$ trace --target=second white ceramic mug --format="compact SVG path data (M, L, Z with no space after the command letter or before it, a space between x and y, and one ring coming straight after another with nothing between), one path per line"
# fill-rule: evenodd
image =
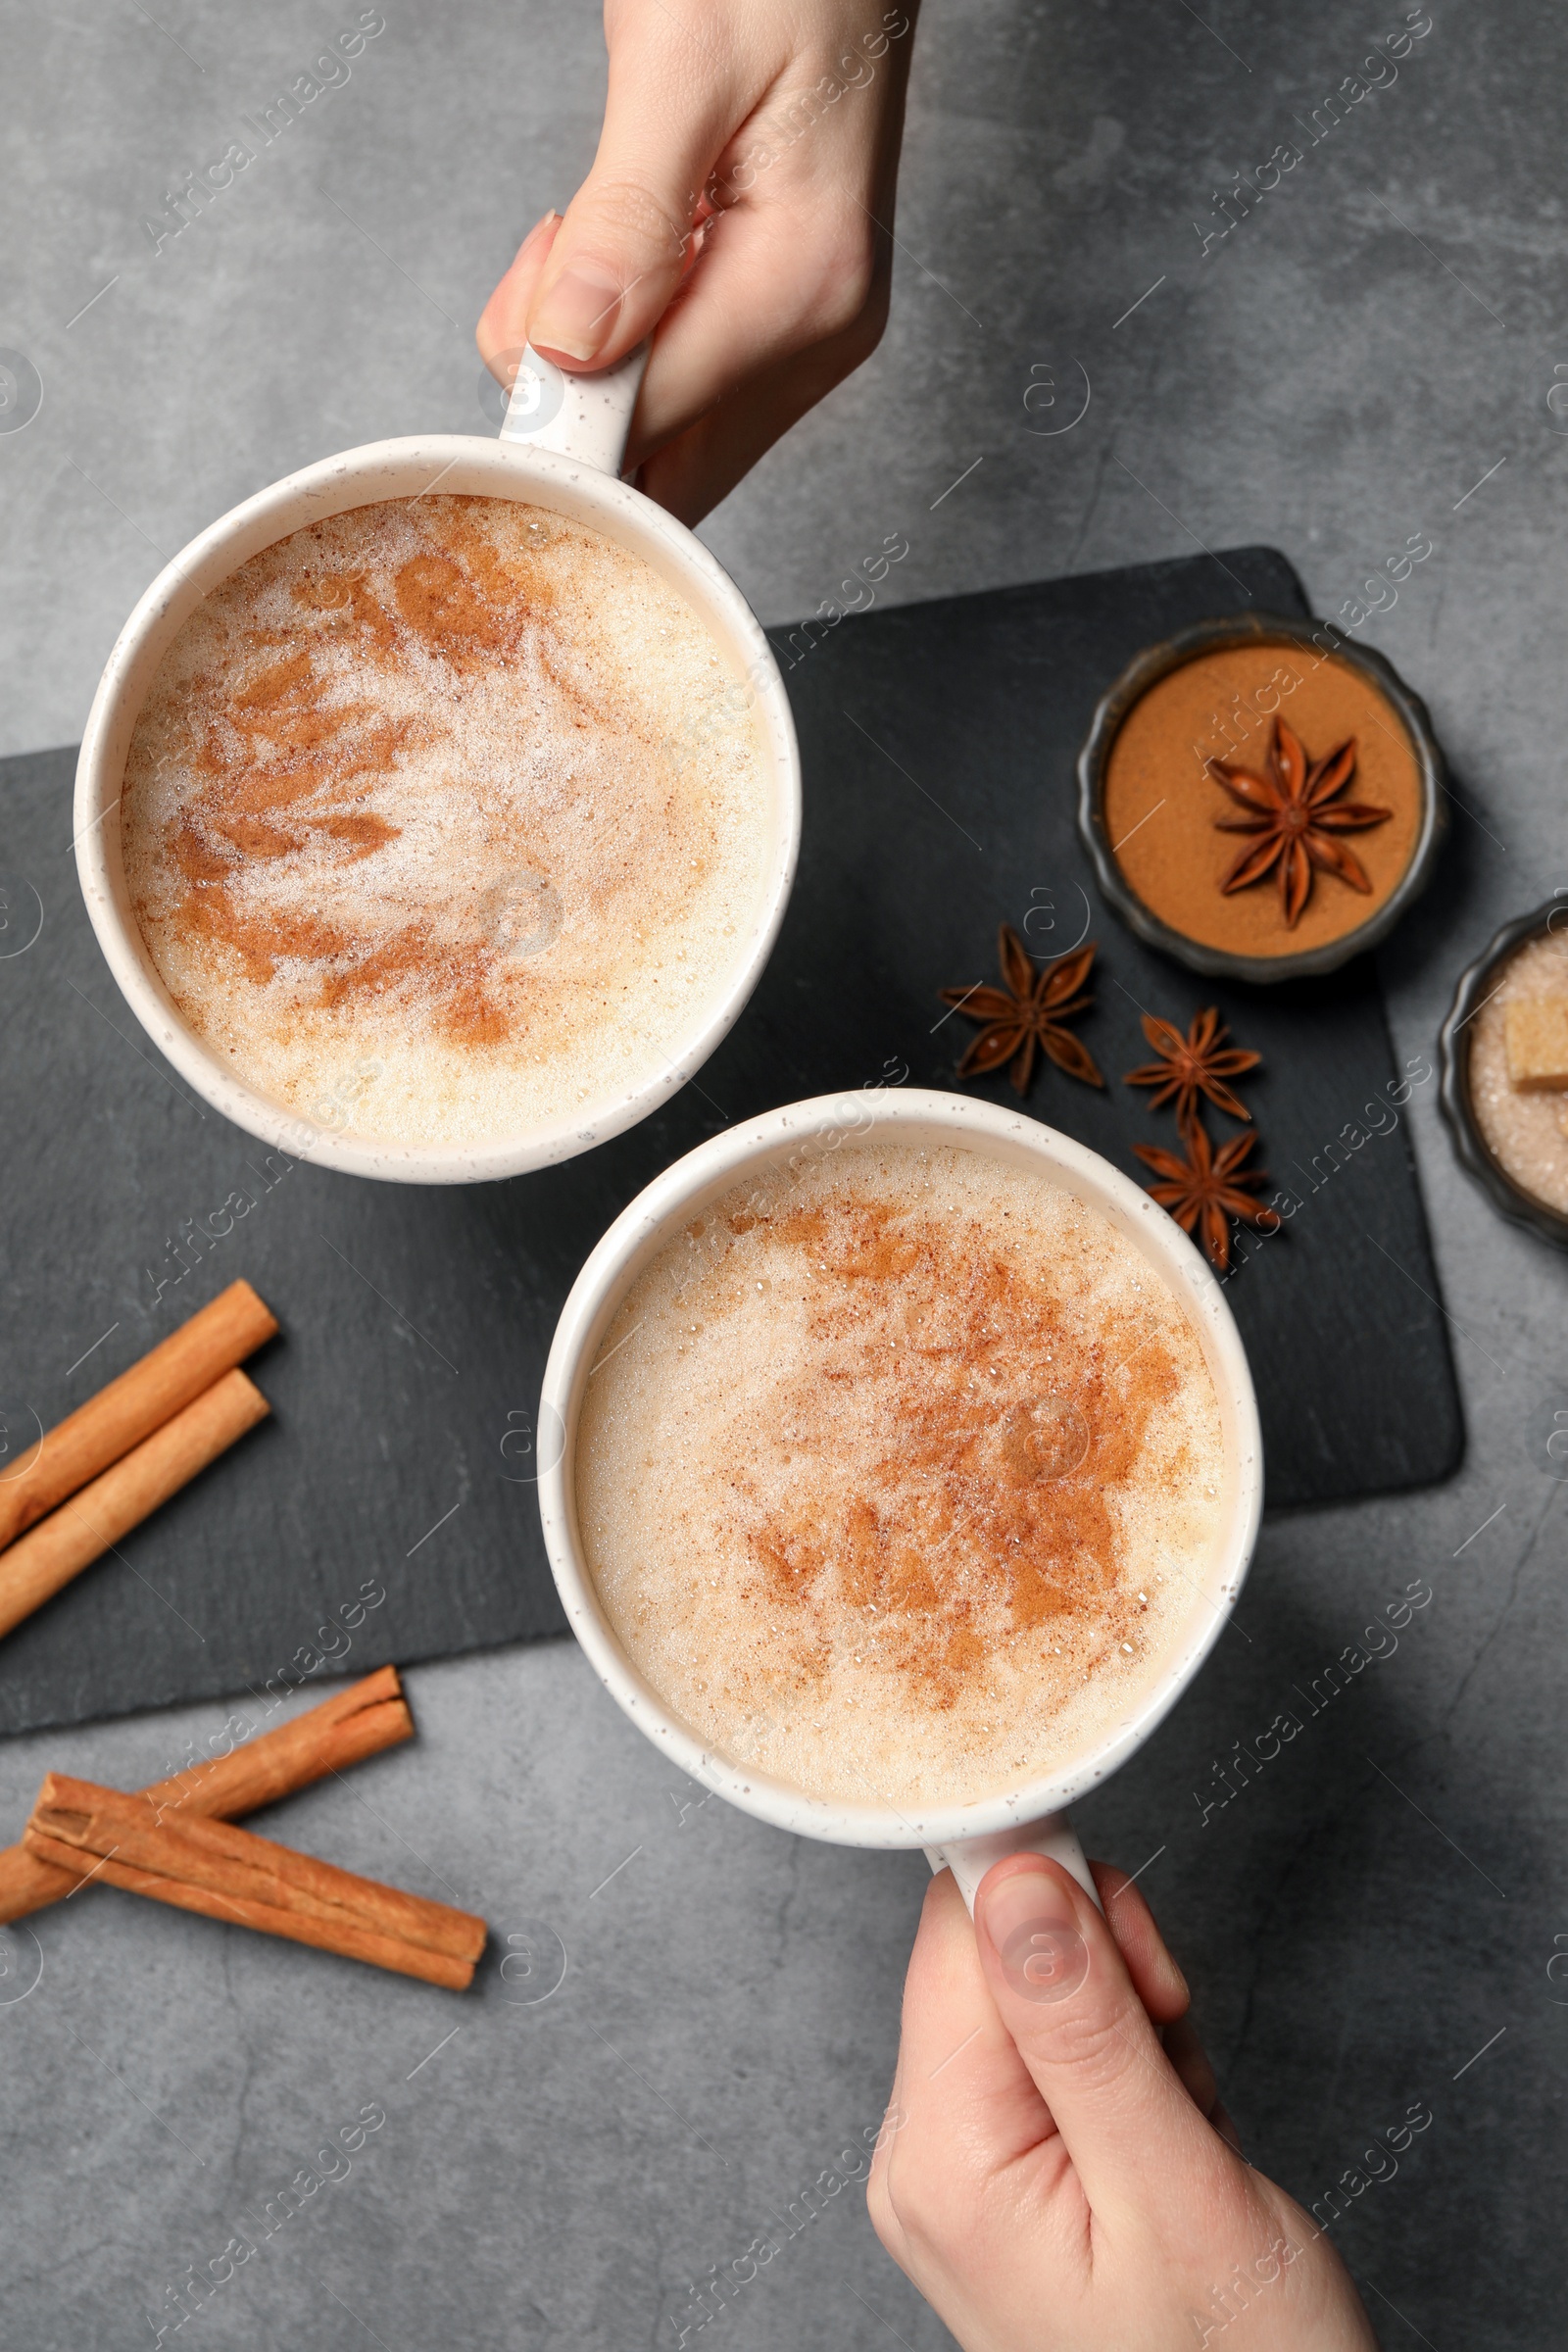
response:
M151 583L120 634L95 694L77 763L74 821L78 878L95 932L115 981L149 1037L194 1092L242 1128L297 1157L357 1175L422 1184L468 1182L510 1176L569 1157L637 1123L684 1084L726 1035L765 967L793 885L802 816L799 759L791 711L771 650L738 588L693 533L617 476L645 357L640 351L612 371L572 377L528 352L518 368L500 440L435 434L371 443L303 468L235 507L191 542ZM297 1111L255 1088L186 1023L159 975L129 904L121 852L119 809L125 760L136 720L159 664L190 612L244 562L303 526L364 505L439 491L526 501L587 525L638 555L693 608L712 634L732 674L732 692L748 702L770 776L770 830L761 894L737 941L729 981L641 1077L614 1097L477 1148L408 1144L355 1133L351 1095Z
M886 1090L800 1102L739 1125L708 1141L662 1173L618 1217L584 1264L560 1318L545 1374L540 1404L538 1488L546 1548L570 1626L611 1696L683 1772L749 1812L783 1829L856 1846L925 1848L934 1868L951 1866L969 1905L984 1871L1009 1851L1028 1849L1053 1854L1095 1891L1065 1810L1130 1757L1164 1718L1209 1653L1248 1573L1259 1526L1263 1490L1261 1438L1251 1378L1235 1322L1207 1262L1147 1193L1088 1149L1021 1114L973 1100L920 1090ZM1158 1680L1103 1737L1063 1770L966 1804L915 1806L828 1802L717 1753L678 1719L626 1656L599 1598L583 1552L576 1515L574 1455L582 1399L606 1335L628 1287L676 1233L751 1173L874 1131L903 1146L969 1149L1048 1179L1107 1219L1182 1302L1200 1340L1220 1410L1226 1464L1223 1531L1184 1632Z

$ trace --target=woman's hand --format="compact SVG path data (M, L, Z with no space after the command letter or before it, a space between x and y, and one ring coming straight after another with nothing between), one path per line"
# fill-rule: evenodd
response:
M508 383L525 342L572 370L610 367L657 328L626 457L644 490L689 523L716 505L773 441L874 350L886 319L892 260L891 223L916 0L605 0L610 91L595 166L563 218L552 212L532 229L487 305L476 334L485 365Z
M908 1972L893 2102L898 2129L884 2132L867 2188L871 2218L883 2242L968 2352L1376 2352L1376 2340L1343 2264L1307 2214L1243 2160L1187 2013L1188 1990L1138 1890L1115 1869L1092 1866L1111 1926L1056 1863L1018 1854L994 1867L980 1886L973 1930L951 1873L932 1881Z

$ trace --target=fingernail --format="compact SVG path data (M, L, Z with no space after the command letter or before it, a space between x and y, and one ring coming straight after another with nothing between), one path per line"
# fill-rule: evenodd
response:
M983 1895L979 1907L984 1941L989 1944L994 1967L1010 1992L1034 2002L1055 2002L1068 1996L1084 1983L1089 1969L1089 1952L1078 1931L1070 1898L1054 1873L1043 1868L1013 1871Z
M552 207L537 220L525 235L519 248L519 252L526 251L553 222L557 222L563 217Z
M624 291L619 276L603 266L586 261L569 265L545 292L541 308L530 323L530 340L536 349L561 352L581 362L593 359L611 335Z

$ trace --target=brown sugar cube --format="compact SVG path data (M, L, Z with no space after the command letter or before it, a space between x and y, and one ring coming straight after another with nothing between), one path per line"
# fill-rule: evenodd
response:
M1568 1090L1568 998L1544 998L1507 1003L1504 1007L1506 1055L1510 1084L1518 1091Z

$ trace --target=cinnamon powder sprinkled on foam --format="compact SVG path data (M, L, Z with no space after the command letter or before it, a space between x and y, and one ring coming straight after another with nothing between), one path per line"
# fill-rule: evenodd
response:
M1046 1770L1094 1742L1147 1691L1192 1625L1229 1494L1216 1399L1195 1330L1150 1265L1101 1218L1049 1184L970 1152L863 1146L730 1197L666 1250L633 1288L606 1339L580 1425L577 1488L580 1524L595 1579L629 1655L679 1715L723 1752L827 1798L962 1802Z
M361 508L291 535L239 567L187 620L156 675L127 757L122 824L132 904L161 974L187 1021L265 1092L314 1114L349 1099L359 1131L416 1142L477 1144L594 1106L663 1066L726 984L756 917L770 840L765 765L742 693L697 614L639 559L589 530L515 501L436 496Z

